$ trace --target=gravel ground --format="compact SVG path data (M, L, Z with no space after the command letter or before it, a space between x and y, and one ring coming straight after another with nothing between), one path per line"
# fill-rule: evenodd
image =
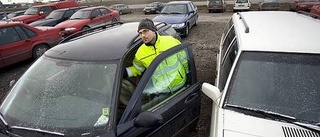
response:
M231 17L232 13L229 12L225 13L207 13L207 11L200 11L198 25L192 28L188 37L182 39L183 42L187 41L191 43L195 59L197 70L198 77L198 81L202 83L207 82L212 84L214 83L216 62L216 54L218 51L218 45L220 41L220 37L222 33L224 27L229 18ZM9 85L10 81L14 79L17 80L26 70L32 63L32 60L28 60L20 63L0 70L0 97L3 97L5 93L9 90ZM187 137L204 137L209 136L211 113L212 101L202 93L202 99L201 116L196 131L191 131L187 135ZM124 22L140 21L143 18L152 18L156 15L145 15L141 12L136 11L131 14L122 15L121 18Z

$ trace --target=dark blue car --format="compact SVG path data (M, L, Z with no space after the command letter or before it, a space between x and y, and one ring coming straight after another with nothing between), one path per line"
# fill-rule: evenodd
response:
M153 21L158 22L165 22L172 25L173 28L182 36L186 36L189 34L189 30L192 26L196 26L197 25L198 15L197 7L190 1L174 1L167 3L159 15L154 18L153 17Z

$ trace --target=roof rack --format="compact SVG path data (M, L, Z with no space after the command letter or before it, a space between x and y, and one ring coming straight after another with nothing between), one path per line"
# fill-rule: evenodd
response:
M236 14L240 16L239 20L240 18L245 26L245 33L249 33L249 28L244 18L240 12L236 12L238 13Z
M316 19L320 19L320 15L319 15L312 13L303 11L299 10L301 11L297 11L297 13L306 15L312 17Z
M138 40L139 34L137 34L131 41L127 47L129 48L129 47L133 45L133 43L134 43ZM158 30L162 28L168 24L164 22L159 22L159 23L154 26L156 26ZM162 25L162 26L161 27L161 25ZM158 29L158 27L159 27L159 28Z
M111 27L122 24L125 22L119 21L117 22L116 22L108 24L95 27L85 30L78 32L77 32L66 37L58 43L61 44L67 42L68 42L72 39L82 36L89 33L96 32L102 30L104 30Z

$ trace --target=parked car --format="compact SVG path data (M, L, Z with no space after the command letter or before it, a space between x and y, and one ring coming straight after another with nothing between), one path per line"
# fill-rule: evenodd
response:
M0 12L0 16L1 20L3 18L5 18L5 14L10 14L6 12L7 13L3 12Z
M115 22L120 21L120 18L119 13L117 10L113 10L103 6L99 6L95 7L90 7L78 10L78 11L73 14L70 18L70 19L60 23L55 26L56 27L61 29L64 36L66 36L80 31L89 29L96 26L103 25Z
M259 137L319 136L320 129L319 124L320 107L319 103L320 93L320 83L319 63L320 55L319 42L315 37L320 33L320 21L299 13L284 11L269 11L259 12L249 12L235 13L227 24L222 35L217 56L217 74L215 86L205 82L202 86L202 92L213 100L211 122L210 137L242 137L246 136ZM295 28L294 33L291 28Z
M144 14L159 13L160 13L163 8L165 5L165 3L161 2L153 2L151 3L145 7L144 8L143 10Z
M182 36L187 36L189 33L189 31L192 27L197 25L198 15L198 11L196 5L195 5L190 1L172 1L168 3L167 3L165 7L163 9L160 14L153 18L152 20L156 22L165 22L172 25L173 28Z
M43 19L48 15L54 10L63 8L76 7L78 6L78 3L74 1L59 1L61 2L56 2L45 5L39 5L33 6L29 8L25 11L24 15L22 15L15 17L11 18L12 21L16 21L21 22L28 24L37 20L42 19Z
M319 0L295 0L291 3L290 4L290 11L298 11L300 10L308 12L311 10L312 6L319 3Z
M320 3L318 4L316 4L311 8L310 13L315 14L313 15L318 17L316 18L320 18Z
M251 7L251 3L250 0L235 0L235 3L233 8L233 12L242 11L249 11Z
M130 13L134 12L133 11L130 7L124 4L113 4L115 5L111 5L110 8L113 9L118 10L118 11L120 15Z
M166 51L161 54L153 61L140 79L137 85L129 79L123 78L123 73L126 67L131 65L136 52L142 42L137 33L138 22L133 22L120 25L112 24L77 33L68 37L59 45L49 50L33 64L23 75L12 88L0 108L2 116L0 121L1 125L7 124L7 126L2 126L2 131L12 135L21 136L97 136L120 137L153 136L161 136L165 137L182 135L195 128L199 118L200 110L201 96L200 85L197 81L196 70L190 43L184 43ZM175 90L168 94L148 94L144 93L148 83L152 80L153 75L158 74L157 68L166 61L167 58L174 56L181 55L180 53L185 53L184 59L185 67L188 73L186 82L182 88ZM128 104L122 108L119 105L119 94L124 83L131 86L135 90L132 95ZM177 33L168 24L162 23L156 23L160 35L174 35ZM81 33L85 35L77 35Z
M8 17L9 20L10 19L17 16L23 15L26 10L18 10L20 11L15 11L8 14L7 17ZM6 20L7 18L5 17L3 17L3 20Z
M59 43L61 39L60 30L56 28L50 27L39 27L35 28L23 23L16 22L12 22L0 21L0 68L28 59L32 58L36 59L40 57L45 51Z
M262 11L265 10L279 10L280 8L280 2L279 4L278 0L264 0L258 4L258 10Z
M45 17L45 19L38 20L29 24L29 25L34 26L52 26L52 27L64 21L69 19L74 13L80 9L85 8L83 7L73 7L71 8L58 9L53 11L49 14L49 15Z
M207 0L207 9L209 13L216 11L218 11L222 12L226 11L226 4L224 0Z

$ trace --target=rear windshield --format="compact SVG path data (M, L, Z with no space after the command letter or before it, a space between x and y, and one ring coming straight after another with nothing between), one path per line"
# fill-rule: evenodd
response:
M248 3L248 0L237 0L236 3Z
M225 103L228 105L239 106L252 109L257 109L287 115L302 121L306 121L310 123L315 123L319 122L320 110L320 60L320 55L316 54L304 54L282 53L249 52L242 53L236 66L235 71L231 79L228 89L228 94Z

